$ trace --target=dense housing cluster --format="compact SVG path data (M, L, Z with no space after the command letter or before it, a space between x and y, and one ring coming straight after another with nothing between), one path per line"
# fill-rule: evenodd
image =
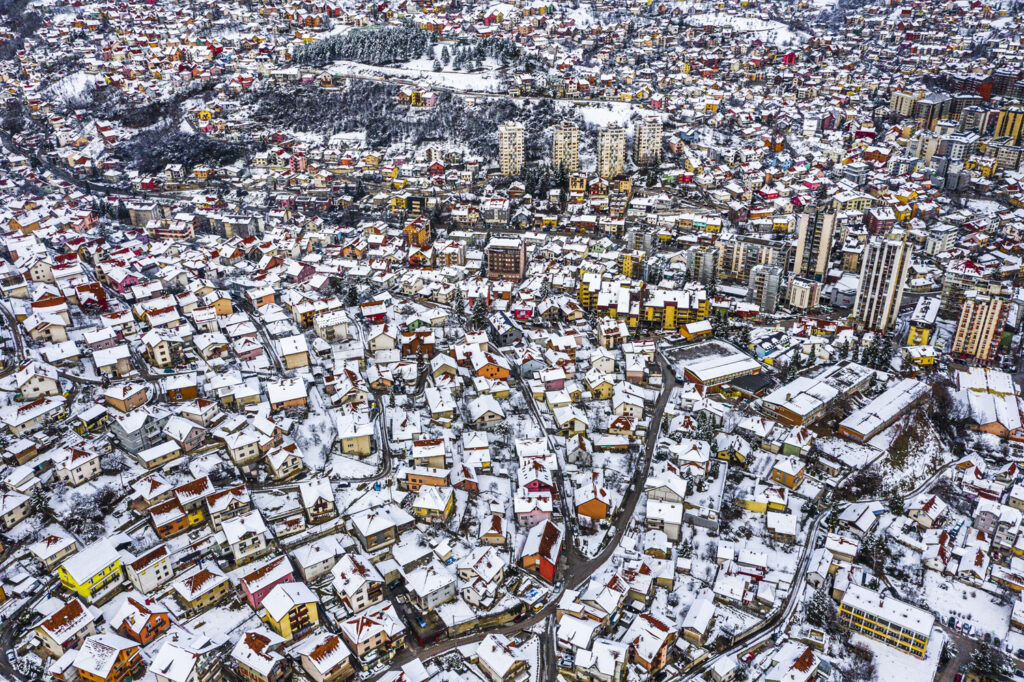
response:
M1024 311L1024 67L1019 1L641 0L189 1L21 0L0 5L0 644L0 677L12 682L423 681L566 682L1002 679L1024 675L1024 355L1021 336Z

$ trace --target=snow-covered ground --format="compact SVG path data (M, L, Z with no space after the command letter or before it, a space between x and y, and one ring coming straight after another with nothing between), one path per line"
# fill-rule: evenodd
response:
M446 68L439 72L433 70L433 60L422 58L407 62L398 66L374 66L351 61L341 60L334 62L332 69L341 75L352 75L384 78L386 76L417 81L423 87L439 87L471 92L499 92L501 82L499 65L492 60L485 61L483 70L471 72L456 71Z
M890 454L873 465L882 473L883 484L886 490L899 489L904 492L911 490L945 465L953 461L954 456L944 445L933 427L922 419L917 422L908 443L906 455L902 456L892 446L902 422L887 429L869 441L869 445Z
M945 636L941 630L934 629L926 651L926 656L923 660L877 641L858 634L852 634L851 642L869 649L874 655L876 670L875 679L882 681L915 680L930 680L935 678L942 646Z
M693 26L706 26L727 27L739 32L757 33L761 40L779 45L798 44L806 40L807 34L794 32L784 24L779 22L746 16L737 16L723 12L693 14L686 21Z
M334 455L331 459L331 476L341 479L362 479L371 477L376 473L377 467L375 466L376 456L362 460L357 459L343 455Z
M334 422L334 413L328 409L318 388L312 388L309 393L309 399L310 409L307 416L297 423L294 438L296 443L302 451L304 464L310 470L314 472L321 472L326 465L329 452L336 438L336 432Z
M958 620L965 621L971 625L971 634L979 637L986 632L1001 639L1005 637L1008 630L1012 608L1012 604L1004 604L994 595L979 588L943 576L933 571L927 571L924 577L923 596L944 624L951 615ZM990 589L998 591L996 585L989 585Z
M864 445L834 437L827 437L816 440L817 448L829 457L838 461L852 469L858 469L868 464L880 455L881 451L869 445Z

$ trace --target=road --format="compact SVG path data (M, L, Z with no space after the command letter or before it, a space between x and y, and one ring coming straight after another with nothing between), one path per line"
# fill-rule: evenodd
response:
M822 530L822 523L832 509L830 507L823 510L815 517L807 537L803 545L796 575L792 583L792 588L787 596L782 610L761 623L761 625L736 641L730 648L708 659L692 671L686 672L679 680L693 680L712 668L716 661L723 656L735 655L748 649L765 639L785 632L800 602L798 597L801 592L809 563L810 553L815 549ZM906 494L905 498L910 499L927 490L947 471L956 463L949 463L935 472L913 490ZM858 502L884 501L882 497L863 499Z
M957 648L957 655L936 673L935 682L953 682L959 670L969 662L972 654L977 645L973 640L945 626L940 624L940 626L944 632Z
M551 595L546 605L536 613L520 622L475 632L465 636L420 647L411 641L407 641L407 647L392 660L389 666L391 670L416 658L426 660L443 654L457 647L478 642L491 633L510 635L522 633L554 615L558 601L568 585L577 587L587 580L605 564L620 545L622 537L628 528L648 475L659 432L663 413L671 394L674 384L667 361L659 354L656 358L662 368L665 384L651 414L651 428L648 432L642 464L635 469L632 479L633 487L624 497L620 513L611 531L606 546L593 558L567 559L562 568L562 587ZM554 644L554 631L548 628L549 646L541 642L544 668L557 665L557 655ZM550 668L551 675L543 679L555 679L555 670ZM572 546L567 539L563 546Z
M598 555L592 558L569 559L563 569L562 579L563 585L579 586L588 579L610 559L630 524L651 466L652 457L657 443L661 419L673 386L669 365L660 353L656 359L661 367L666 383L652 412L651 419L652 428L646 439L642 465L637 467L632 480L633 487L624 498L620 514L615 523L607 544ZM692 680L707 672L721 656L735 655L786 630L800 604L798 597L809 565L810 554L817 545L823 531L823 523L831 509L825 509L814 518L802 548L792 589L787 596L782 608L736 642L728 649L707 660L696 668L685 673L681 679ZM422 648L411 644L392 661L391 669L417 657L425 660L445 653L457 647L478 642L489 633L511 634L522 633L553 615L558 600L566 588L562 586L539 612L521 622L477 632L452 640L442 641ZM928 489L953 465L949 464L935 472L908 494L908 499ZM550 650L542 648L545 668L557 657L552 640Z
M41 588L37 596L27 600L7 617L0 625L0 672L0 676L7 680L17 680L23 682L31 682L13 667L8 656L14 650L14 646L19 635L23 634L24 627L20 622L20 617L30 605L34 605L44 595L50 592L59 582L51 577Z
M6 321L7 326L10 328L15 347L15 356L13 359L0 375L1 376L6 376L14 372L17 367L25 356L23 339L20 324L12 313L7 309L6 305L0 305L0 312Z
M809 562L810 553L816 546L822 523L830 511L826 508L815 518L803 546L796 574L792 583L792 587L781 610L762 622L755 628L739 639L728 649L706 660L694 669L685 673L678 679L687 680L694 680L710 670L722 656L734 656L756 644L779 633L784 632L799 603L796 596L800 593Z
M563 578L564 582L578 587L604 565L619 546L622 538L632 520L634 512L639 501L649 474L651 464L660 431L662 416L674 386L674 381L670 366L660 352L655 358L662 370L664 385L661 393L651 413L650 426L646 439L642 463L635 468L631 483L632 487L624 497L620 510L605 546L597 556L590 558L579 556L577 561L570 561Z

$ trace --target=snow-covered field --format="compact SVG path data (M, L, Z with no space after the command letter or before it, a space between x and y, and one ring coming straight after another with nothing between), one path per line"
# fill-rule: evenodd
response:
M773 43L779 45L798 44L807 39L806 34L794 32L784 24L779 22L746 16L737 16L722 12L692 14L687 21L691 26L706 26L727 27L739 32L757 33L759 38L766 42Z
M454 71L447 69L438 72L433 70L433 60L422 58L407 62L399 66L374 66L351 61L340 60L333 63L332 70L340 74L383 78L387 76L403 79L415 80L423 86L441 87L474 92L498 92L500 88L499 64L490 60L485 62L483 70L474 72Z
M856 634L852 635L851 642L869 649L874 655L877 680L934 680L938 667L938 661L945 635L937 628L933 633L924 659L919 659L875 640Z
M334 455L331 459L331 464L332 476L341 479L357 479L373 477L377 470L375 463L379 458L376 454L366 460L360 460L343 455Z
M971 635L981 636L987 632L1000 639L1004 638L1009 628L1012 605L1000 603L999 599L992 594L981 589L941 575L933 571L926 571L923 588L924 596L942 622L946 623L950 616L971 624ZM991 589L997 590L997 586L989 585Z
M308 415L297 423L294 438L296 443L302 451L304 464L310 471L321 472L326 465L329 452L336 438L336 432L334 424L334 413L327 408L319 389L310 390L309 400L310 408Z

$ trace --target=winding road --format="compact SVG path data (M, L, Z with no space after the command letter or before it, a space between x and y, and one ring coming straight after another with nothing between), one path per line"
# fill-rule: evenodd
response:
M768 638L785 632L800 602L798 597L801 592L809 563L810 553L815 549L822 530L822 523L832 509L828 506L815 517L803 546L796 574L782 610L764 621L757 627L733 643L731 647L704 661L694 669L687 671L676 679L688 681L696 679L711 669L721 657L734 655L749 649ZM956 463L952 462L940 468L906 495L907 500L926 491ZM857 502L881 502L884 498L861 499Z
M578 587L598 571L611 557L620 544L623 536L628 529L648 475L659 432L663 413L672 392L674 385L667 361L659 354L656 358L662 369L665 382L662 391L651 412L651 424L645 444L643 461L634 471L631 488L624 497L619 515L604 547L595 557L587 558L574 552L576 558L560 562L562 587L553 592L544 607L534 614L519 622L477 631L465 636L420 647L408 639L406 648L391 661L389 669L393 669L416 658L424 660L441 655L461 646L478 642L491 633L510 635L524 632L554 615L558 601L568 586ZM552 642L548 647L542 646L542 664L546 669L554 663L557 656ZM562 544L567 548L573 546L568 536ZM550 669L550 677L544 679L554 679L555 671Z

